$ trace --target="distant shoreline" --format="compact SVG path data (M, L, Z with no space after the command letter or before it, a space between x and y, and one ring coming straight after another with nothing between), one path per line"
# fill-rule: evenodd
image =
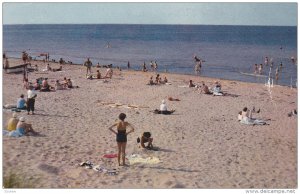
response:
M222 81L233 82L239 82L249 84L254 84L265 85L265 83L259 83L242 81L238 80L230 79L226 79L213 77L197 75L193 74L180 73L170 72L164 72L156 71L158 72L152 71L143 72L140 70L135 69L129 68L131 69L124 68L122 69L121 67L122 71L134 72L145 73L161 74L168 75L187 76L191 76L191 79L197 79L201 78L208 79L213 79ZM82 66L82 64L75 63L69 64L71 63L67 63L62 66L67 65ZM22 58L14 57L8 57L8 59L22 60L20 59ZM45 62L46 65L46 63L59 64L59 62L58 61L52 62L54 61L48 61L50 62ZM285 87L289 88L291 86L283 85L275 85L273 86L278 86ZM103 67L97 68L94 64L92 67L93 68L98 69L102 69L106 67ZM40 62L43 62L43 60L37 59L32 61ZM113 69L117 69L118 66L113 66ZM293 86L293 88L297 88Z

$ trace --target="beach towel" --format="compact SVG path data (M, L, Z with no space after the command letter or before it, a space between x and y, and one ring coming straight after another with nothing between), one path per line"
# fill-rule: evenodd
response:
M8 109L17 108L17 105L13 104L7 104L3 106L3 108Z
M118 154L105 154L104 153L103 158L114 158L118 157Z
M3 136L9 135L8 134L10 131L7 130L3 130Z
M97 101L97 103L100 103L102 105L107 105L108 107L115 108L120 108L118 107L127 108L134 109L145 108L149 108L149 106L138 105L130 104L115 103L113 102L105 102Z
M12 137L20 137L24 135L19 132L20 131L15 130L10 132L6 135Z
M119 173L117 169L108 169L100 165L95 165L91 162L89 161L85 161L87 162L83 162L79 164L79 166L84 167L87 169L92 169L98 172L101 172L102 174L102 172L108 175L117 175Z
M143 158L141 155L137 154L133 154L129 156L128 155L127 160L128 160L130 165L137 164L137 163L144 164L156 164L160 162L159 158L155 157L151 157Z
M264 125L267 123L263 120L255 119L246 118L248 119L242 119L240 122L240 123L248 125Z
M180 85L182 86L177 86L180 87L185 88L189 88L189 86L187 85Z
M213 92L213 95L216 96L223 96L223 93L215 92Z

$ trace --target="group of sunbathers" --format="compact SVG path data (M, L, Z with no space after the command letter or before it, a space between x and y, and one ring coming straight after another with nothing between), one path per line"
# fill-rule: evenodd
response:
M160 76L160 74L157 74L155 80L153 80L153 76L151 76L149 81L148 85L155 85L164 84L168 83L168 80L166 76L165 76L163 80Z
M188 87L192 88L193 87L200 89L200 93L202 93L217 96L223 96L224 94L221 90L221 86L220 82L216 81L215 84L215 85L212 89L208 89L210 88L203 82L202 81L202 85L200 85L194 84L192 80L190 80L189 83Z

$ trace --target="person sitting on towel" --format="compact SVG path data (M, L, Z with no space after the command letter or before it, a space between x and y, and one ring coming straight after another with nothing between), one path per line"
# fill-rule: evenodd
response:
M207 85L205 85L204 81L202 84L202 88L201 93L203 90L204 94L212 94L212 93L209 89Z
M17 109L26 110L27 109L26 106L26 99L25 101L24 96L22 93L20 97L17 101Z
M38 132L37 132L33 130L32 125L25 122L25 118L24 117L20 117L20 118L16 126L16 130L12 131L8 134L9 136L18 137L26 135L38 135Z
M153 149L153 144L152 146L153 138L151 138L151 133L149 132L144 132L141 136L141 138L139 138L138 137L137 142L140 143L142 148L151 149ZM148 143L147 147L146 145L145 147L145 143Z
M13 113L12 118L9 119L6 127L7 131L12 131L16 130L17 125L19 121L18 117L17 119L17 114L15 113Z
M164 100L162 100L162 104L160 106L160 110L155 109L154 112L154 113L159 114L165 114L166 115L171 114L176 111L174 110L170 110L172 111L167 110L167 108L166 101Z
M252 114L254 111L254 109L249 111L247 107L243 107L245 108L243 110L239 112L238 118L238 122L239 120L242 124L255 125L265 125L267 124L266 121L260 119L252 118ZM257 112L258 113L260 110L257 111Z
M213 89L213 95L220 96L224 95L223 94L223 92L221 90L221 84L217 81L214 83L216 84L214 88Z

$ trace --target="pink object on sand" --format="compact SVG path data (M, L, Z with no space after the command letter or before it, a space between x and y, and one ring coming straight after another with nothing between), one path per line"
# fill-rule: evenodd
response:
M104 154L103 157L106 158L115 158L119 155L117 154Z

